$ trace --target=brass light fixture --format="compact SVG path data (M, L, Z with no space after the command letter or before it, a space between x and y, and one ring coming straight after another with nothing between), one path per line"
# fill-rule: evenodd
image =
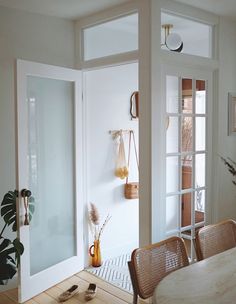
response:
M160 44L163 46L166 46L169 50L177 52L181 52L183 48L183 43L181 38L179 34L175 33L170 33L170 29L174 28L172 24L163 24L162 27L164 29L165 33L165 39L164 44Z

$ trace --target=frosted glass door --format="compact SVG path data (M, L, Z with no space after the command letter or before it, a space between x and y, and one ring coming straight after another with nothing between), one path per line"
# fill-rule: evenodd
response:
M73 94L74 88L74 84L68 81L43 78L32 76L27 76L27 97L29 121L28 135L29 187L35 200L35 210L29 227L30 231L30 274L32 275L75 255L75 247L76 243L74 227L75 227L75 195L74 178L75 174L74 169L74 114L73 107L74 99Z
M20 278L21 282L21 301L25 301L83 268L83 256L82 223L79 219L82 213L82 198L81 187L77 185L78 175L82 176L80 165L81 159L77 159L78 149L81 149L82 143L75 135L80 133L81 123L77 123L80 114L79 95L80 74L78 71L19 61L18 66L18 77L20 73L22 78L18 78L18 146L19 190L24 188L30 190L34 199L34 212L29 226L25 226L20 215L20 238L26 249L22 257ZM24 206L20 197L19 203L20 211ZM79 200L81 209L77 208ZM22 210L21 215L26 211Z

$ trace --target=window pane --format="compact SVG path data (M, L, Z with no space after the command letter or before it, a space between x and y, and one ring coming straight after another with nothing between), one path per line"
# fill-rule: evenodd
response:
M190 193L186 193L181 196L182 206L182 215L181 220L182 218L181 225L183 227L191 225L191 198L192 194Z
M182 189L188 189L192 188L192 155L185 155L187 156L182 156Z
M170 116L167 118L168 120L166 136L166 149L167 153L177 153L179 149L179 145L178 134L179 136L178 127L178 121L179 121L178 117L172 117Z
M200 187L204 187L205 185L205 154L197 154L195 157L195 186L196 188Z
M192 79L182 79L182 112L185 113L192 113L193 108L192 87Z
M167 157L166 164L166 191L167 193L179 191L179 175L178 156L175 157Z
M205 138L206 128L205 123L206 125L206 121L205 117L196 117L196 140L195 138L196 151L200 151L205 150L206 147L205 142Z
M195 223L201 222L204 221L205 209L205 190L197 190L195 193Z
M182 53L211 58L212 56L211 50L212 42L212 26L185 18L178 16L173 15L162 12L161 15L161 24L172 24L174 28L171 28L170 33L175 33L179 35L183 44L183 48L181 52ZM165 36L164 29L162 29L161 36L161 44L162 44L161 48L170 51L164 44L165 40Z
M201 80L197 80L196 83L196 108L195 110L196 114L206 114L206 94L205 85L205 81Z
M178 113L179 103L179 81L178 77L174 76L167 76L166 79L166 109L167 113Z
M126 52L133 51L138 49L138 14L134 14L127 16L114 20L90 27L83 30L84 48L84 60L89 60Z
M192 125L193 127L192 117L183 117L182 120L182 152L187 152L192 151L193 147L192 145L193 129Z
M168 231L176 229L178 229L179 217L178 204L179 206L179 196L178 195L176 196L167 197L166 200L166 230Z

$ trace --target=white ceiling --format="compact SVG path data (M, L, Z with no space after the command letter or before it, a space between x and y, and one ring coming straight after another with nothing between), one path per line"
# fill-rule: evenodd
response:
M0 6L17 9L29 12L37 13L45 15L56 16L64 18L75 19L109 8L113 6L128 2L133 0L0 0ZM200 8L207 11L220 15L225 16L236 19L236 0L176 0L176 1L196 7Z
M64 18L73 19L77 19L83 16L86 16L91 14L111 7L117 5L128 2L132 0L0 0L0 6L21 10L28 12L37 13L45 15L55 16Z
M190 5L199 8L213 13L220 16L224 16L236 19L236 0L175 0L175 1Z

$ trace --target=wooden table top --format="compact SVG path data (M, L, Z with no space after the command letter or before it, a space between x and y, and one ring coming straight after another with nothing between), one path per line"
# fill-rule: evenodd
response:
M236 303L236 248L234 248L209 258L173 272L164 278L159 284L155 290L153 298L153 303L156 304L211 304L231 304Z

